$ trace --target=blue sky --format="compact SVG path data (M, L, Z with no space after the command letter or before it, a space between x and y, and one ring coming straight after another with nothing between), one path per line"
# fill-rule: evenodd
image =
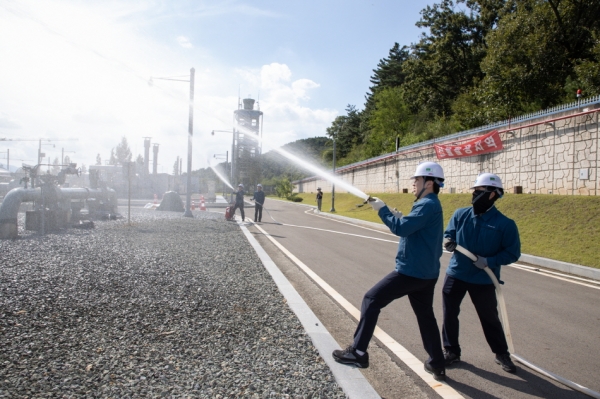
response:
M281 1L150 1L0 0L0 138L25 139L45 138L55 140L41 148L51 159L60 158L63 148L73 161L89 165L95 163L96 153L107 161L111 151L125 135L135 156L143 153L143 137L147 136L160 145L159 172L171 173L177 156L187 157L187 132L189 87L187 83L156 80L148 86L149 77L189 76L191 66L196 70L194 114L193 168L207 167L209 158L230 149L231 134L225 133L210 135L211 130L231 130L233 110L237 109L238 96L258 98L264 115L263 132L266 150L298 139L325 135L325 130L349 103L362 109L372 71L396 42L407 45L418 40L421 32L415 25L420 16L419 12L434 1ZM11 165L36 164L38 143L34 141L0 142L0 163L4 163L5 149L10 149Z

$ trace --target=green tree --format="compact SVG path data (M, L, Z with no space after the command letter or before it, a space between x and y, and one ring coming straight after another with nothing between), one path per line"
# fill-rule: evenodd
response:
M502 14L497 26L487 37L488 51L481 65L485 76L474 93L484 108L488 120L500 119L547 107L573 99L573 93L568 93L570 98L565 97L565 85L578 76L577 65L583 66L578 70L584 77L586 69L593 72L593 65L597 62L594 54L595 36L600 26L600 2L593 0L513 0L506 4L510 11Z
M401 46L396 42L389 52L388 58L384 58L379 61L377 68L373 70L374 75L370 78L370 82L374 85L369 88L369 91L366 96L366 104L365 109L368 110L374 105L374 95L382 89L401 86L405 80L405 74L403 70L403 64L409 57L409 51L407 46Z
M363 134L361 130L362 119L360 113L354 105L348 105L346 109L347 115L336 117L331 126L326 129L327 135L331 138L336 140L336 159L343 159L353 148L362 143L363 139Z
M97 154L96 158L96 162L95 165L102 165L101 157L100 154Z
M115 155L115 148L111 149L111 152L109 160L109 165L117 165L118 161Z
M404 101L401 88L397 87L393 88L386 88L377 92L374 97L375 103L375 107L371 114L370 125L371 128L367 140L365 151L365 155L370 157L394 151L397 136L399 138L401 145L407 145L415 142L414 137L409 131L411 124L411 114L407 106Z
M415 25L429 30L429 34L424 34L419 42L412 44L410 57L403 63L403 69L406 74L404 88L405 101L413 114L426 110L432 115L450 115L452 111L451 104L457 96L483 77L480 64L486 53L485 36L487 27L474 10L469 10L469 13L457 8L453 0L442 0L440 4L429 6L421 11L422 18ZM476 3L469 2L466 6L474 6Z
M131 162L132 154L129 148L127 140L125 136L123 136L120 143L115 147L114 154L116 158L116 164L120 164L122 165L126 162Z
M583 92L583 96L600 95L600 34L594 34L597 38L596 43L592 50L594 58L586 60L579 60L577 64L574 68L576 76L574 85L566 92L567 99L573 99L577 89L581 89Z
M71 162L71 160L69 156L67 155L65 156L64 156L63 160L63 164L65 165L69 165Z
M293 186L290 180L286 177L279 179L276 180L275 187L275 191L278 197L282 198L283 197L287 197L291 195L293 190Z

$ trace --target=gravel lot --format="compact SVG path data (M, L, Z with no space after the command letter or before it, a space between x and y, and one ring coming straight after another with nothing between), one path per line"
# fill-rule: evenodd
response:
M20 238L0 241L0 397L13 398L78 397L143 398L147 397L202 398L346 398L342 391L237 225L225 221L222 214L195 212L195 219L182 218L180 213L132 209L132 227L125 220L98 222L93 230L70 229L42 237L22 230L25 221L20 214Z

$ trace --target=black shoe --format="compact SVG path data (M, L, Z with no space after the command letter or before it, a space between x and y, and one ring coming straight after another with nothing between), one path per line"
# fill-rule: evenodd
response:
M509 354L507 352L506 354L496 355L495 360L497 364L501 365L503 370L510 373L516 373L517 369L515 365L512 361Z
M425 363L424 366L425 371L433 375L434 379L438 381L445 381L446 379L445 368L436 368L432 367L429 363Z
M363 354L365 355L360 356L352 346L348 346L345 350L334 350L332 354L335 361L339 363L346 364L354 365L359 368L368 368L369 364L369 358L368 353Z
M452 352L447 350L444 351L445 365L447 367L451 365L451 364L460 362L460 356L459 356Z

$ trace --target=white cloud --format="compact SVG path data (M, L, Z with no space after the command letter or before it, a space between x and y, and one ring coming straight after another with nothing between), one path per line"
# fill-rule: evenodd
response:
M189 39L187 37L183 36L178 36L176 39L179 45L184 48L193 48L193 46Z
M260 106L265 115L263 130L265 139L277 146L302 138L324 135L325 129L337 114L335 110L310 108L309 100L320 86L305 76L294 80L292 70L288 65L276 62L253 68L235 68L213 59L184 36L177 37L178 44L190 51L153 40L151 36L143 34L148 27L147 15L159 11L151 9L153 3L136 3L130 7L119 1L94 3L53 0L41 2L25 0L0 9L0 36L12 39L0 41L0 58L11 62L0 62L0 137L36 139L41 137L56 140L77 138L77 141L56 141L55 147L46 147L47 156L60 157L61 149L75 152L71 157L75 163L93 164L99 152L103 160L109 159L110 151L126 136L134 156L143 153L143 137L152 137L152 142L160 144L159 171L170 173L176 156L187 158L187 146L189 83L155 80L152 88L147 85L149 77L188 76L190 65L203 65L205 69L197 69L194 106L194 169L207 166L207 159L231 149L231 135L226 133L210 135L211 130L231 130L239 87L244 98L248 93L260 100ZM28 160L37 158L37 142L11 143L11 153ZM241 7L238 12L253 12Z
M1 112L0 113L0 128L11 129L16 129L20 128L20 125L15 121L10 118L5 114Z

